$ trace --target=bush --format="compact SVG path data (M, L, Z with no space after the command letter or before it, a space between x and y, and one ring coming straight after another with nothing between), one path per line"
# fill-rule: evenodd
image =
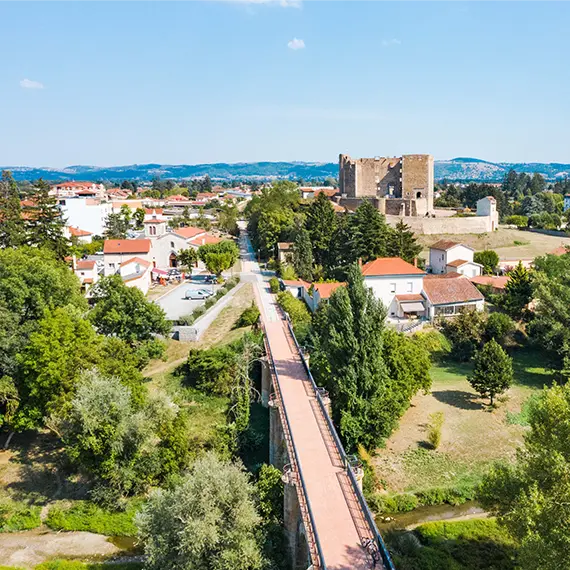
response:
M12 532L32 529L41 526L40 513L40 507L36 506L30 506L26 504L22 504L9 500L5 500L0 505L0 532Z
M143 563L135 562L118 563L118 564L113 563L112 565L101 563L85 563L77 561L65 560L55 560L53 561L45 562L35 567L35 570L142 570L144 567ZM9 569L13 570L17 569Z
M485 336L487 340L495 339L500 345L504 346L510 335L514 332L516 327L514 322L507 314L495 312L490 314L485 325Z
M484 316L480 311L473 310L471 311L466 311L452 318L440 321L441 330L451 344L452 348L450 356L459 361L468 361L479 348L482 344L485 320Z
M433 330L435 331L421 332L415 333L410 337L413 342L421 346L428 351L433 358L441 358L447 355L451 352L451 343L442 332Z
M244 310L240 316L236 323L236 327L241 327L252 326L256 324L261 313L253 301L252 305Z
M294 268L292 265L284 265L281 267L280 274L282 279L285 280L293 280L297 279Z
M504 219L504 223L510 225L516 225L519 229L528 227L528 222L529 220L527 216L521 215L512 215L508 216Z
M270 290L272 294L278 294L280 290L279 280L275 277L272 277L269 281Z
M433 449L437 449L440 445L442 428L444 420L444 415L442 411L430 414L430 423L428 427L428 441Z
M473 258L474 262L483 265L483 270L485 274L490 274L494 273L499 262L499 257L497 253L493 250L483 250L475 253Z
M136 528L134 524L134 515L141 502L135 501L131 502L125 511L111 511L100 507L89 501L77 501L70 508L53 507L49 510L46 522L47 526L55 530L72 531L84 531L111 536L136 536Z
M301 325L307 325L311 323L311 316L306 305L303 301L292 296L291 292L282 292L277 295L277 302L281 307L289 316L294 326Z

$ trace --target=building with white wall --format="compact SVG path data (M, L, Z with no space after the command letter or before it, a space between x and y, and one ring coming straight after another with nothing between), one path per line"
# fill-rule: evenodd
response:
M112 212L112 205L92 198L71 197L59 200L60 208L68 226L75 227L99 236L103 235L108 215Z
M124 283L129 287L137 287L146 295L151 285L152 263L139 257L134 257L124 261L119 268L119 273Z
M96 261L87 259L77 260L74 257L73 262L73 269L75 274L79 279L83 290L89 297L89 291L98 281L100 277L99 273L99 269Z
M455 272L470 277L475 277L482 274L483 266L473 261L474 255L474 249L463 244L448 240L441 240L430 246L429 261L429 269L432 274L441 274Z
M497 204L496 199L492 196L484 197L477 201L476 206L476 212L478 217L488 217L490 226L488 231L493 231L498 229L499 220L499 216L497 208Z
M427 312L426 317L432 320L439 317L448 317L456 315L465 310L473 310L482 311L484 308L484 296L466 276L455 273L448 273L441 275L427 275L424 280L423 285L423 295L427 301Z
M151 240L147 239L125 239L123 240L106 240L104 243L104 272L105 276L112 275L118 273L120 268L123 263L136 257L152 264Z

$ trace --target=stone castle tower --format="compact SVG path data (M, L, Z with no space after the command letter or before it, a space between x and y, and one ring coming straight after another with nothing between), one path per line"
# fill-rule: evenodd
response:
M392 158L380 157L354 159L347 155L340 154L339 159L339 184L342 204L353 210L364 199L370 199L383 214L401 216L427 216L433 214L434 186L434 156L423 154L406 155Z

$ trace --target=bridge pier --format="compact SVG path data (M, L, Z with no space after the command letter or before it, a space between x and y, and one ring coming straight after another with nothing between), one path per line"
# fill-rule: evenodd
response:
M269 458L270 464L282 471L288 460L287 449L279 408L279 403L276 398L270 398L269 402L270 414L270 427Z
M286 468L282 478L284 483L284 529L290 566L291 570L307 570L311 565L310 555L297 494L295 477L293 473Z
M270 365L267 356L260 359L261 365L261 404L265 407L269 407L269 401L272 388L272 381Z

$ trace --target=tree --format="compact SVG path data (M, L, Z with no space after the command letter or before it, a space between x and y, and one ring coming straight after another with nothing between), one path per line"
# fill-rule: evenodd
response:
M303 228L300 228L296 236L293 247L293 265L296 273L300 278L310 282L313 277L313 258L311 242L308 231Z
M485 324L485 336L487 340L495 339L502 347L505 343L515 330L515 323L506 313L494 312L489 315Z
M190 271L197 265L199 256L197 251L193 248L188 248L179 252L178 257L178 261L180 265Z
M69 243L64 235L65 221L58 206L57 199L49 194L50 188L48 183L41 179L34 185L33 205L25 208L27 232L27 243L32 246L40 248L44 248L52 251L58 259L63 260L69 253Z
M399 257L410 263L417 259L423 247L418 243L413 232L401 219L388 235L387 255L390 257Z
M461 313L453 318L442 320L440 324L443 333L451 344L451 356L455 359L461 361L469 361L478 348L481 347L484 330L484 317L481 312L474 310L470 310Z
M232 259L230 253L207 253L204 257L204 262L209 272L219 276L225 271L232 267Z
M71 461L94 479L96 484L92 497L107 503L123 496L144 491L148 485L161 483L166 476L177 472L186 464L188 457L188 444L172 440L173 430L179 430L179 435L184 441L186 431L185 422L178 408L163 393L157 393L141 406L136 406L130 390L117 379L103 376L97 370L85 371L78 385L77 391L70 403L56 412L50 420L50 425L60 434L65 445L65 451Z
M473 259L474 262L483 265L483 272L486 274L494 274L497 266L499 262L499 256L495 251L491 250L482 250L484 251L475 252Z
M228 204L222 206L218 213L217 221L219 229L232 235L236 235L237 236L239 232L237 222L239 218L239 211L235 205L226 205Z
M327 265L330 254L330 245L332 236L336 226L336 215L331 202L327 197L324 192L320 192L317 196L311 203L307 211L306 223L305 226L309 234L309 243L312 244L313 254L316 263L323 266Z
M388 235L390 230L386 224L384 216L374 206L370 200L364 200L358 207L351 218L352 234L351 246L357 259L361 259L365 263L380 257L386 256Z
M83 319L78 311L72 307L61 307L47 312L44 317L38 324L37 330L31 333L28 343L18 358L19 370L16 381L20 402L16 424L18 430L34 428L40 426L44 417L63 405L73 392L81 372L94 366L99 357L98 350L100 344L93 328L89 322Z
M532 299L533 292L531 278L529 272L520 261L515 268L509 272L509 279L506 285L503 301L503 305L505 309L512 317L520 320L525 309Z
M134 213L132 217L135 223L135 225L137 229L142 229L145 217L146 214L144 209L142 208L137 208Z
M19 193L17 185L12 176L11 171L3 171L0 183L0 248L7 248L18 247L25 243L26 237L24 222L22 215Z
M129 221L125 219L122 213L111 213L106 217L104 235L106 239L126 239L130 226Z
M144 546L147 567L151 570L255 570L263 567L264 562L256 534L262 521L256 510L254 500L255 490L242 466L219 458L211 451L194 463L189 473L172 489L155 491L136 518L140 541Z
M530 431L526 434L523 448L518 450L515 464L501 464L493 467L480 486L478 499L485 510L498 517L498 521L518 542L517 564L524 570L540 568L546 570L558 570L564 567L570 551L570 535L563 530L570 524L570 506L568 500L570 493L569 476L570 466L570 384L544 389L538 399L532 402L529 412Z
M146 299L143 293L137 287L126 287L119 275L112 275L101 279L92 289L92 298L95 304L89 315L91 321L100 333L109 336L115 336L133 345L145 341L152 340L155 335L167 335L171 327L162 308Z
M376 299L372 291L366 287L358 265L354 264L349 270L347 287L340 287L331 296L327 305L322 308L322 314L317 324L318 328L319 350L329 373L322 379L330 392L333 405L333 417L348 448L354 450L360 443L366 447L374 447L390 434L397 419L391 408L388 374L382 355L382 337L386 312L380 301Z
M468 378L469 384L483 397L490 397L490 405L493 405L495 396L504 392L512 385L513 375L512 360L495 340L491 338L473 358L474 366L473 372Z

